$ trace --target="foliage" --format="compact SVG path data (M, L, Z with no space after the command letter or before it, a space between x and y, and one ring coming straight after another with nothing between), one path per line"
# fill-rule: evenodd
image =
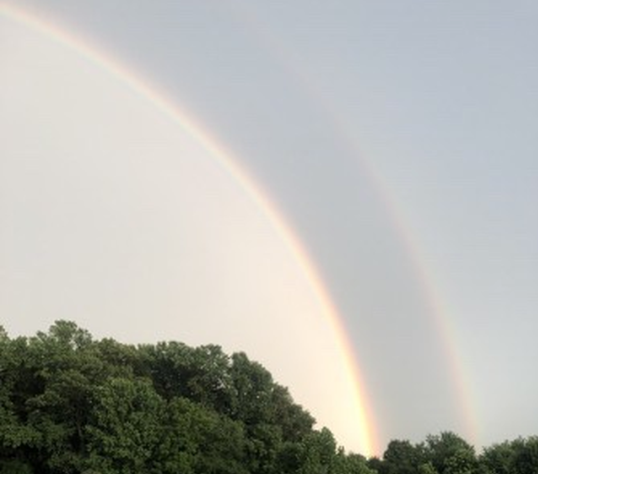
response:
M520 437L511 441L507 441L485 448L479 458L481 473L487 473L508 474L519 473L538 474L538 440L537 436L532 436L525 439Z
M156 345L123 345L111 339L94 341L88 332L67 321L57 321L46 333L40 332L33 337L11 339L0 327L0 472L66 473L83 472L119 473L223 473L272 471L283 441L298 442L313 432L314 418L292 400L286 388L276 384L265 369L242 354L226 355L219 346L209 345L195 348L176 342L163 342Z
M57 321L44 333L11 339L0 325L0 474L7 473L537 473L537 436L489 446L478 458L470 445L451 432L427 436L425 441L415 445L405 440L391 440L382 459L344 452L329 429L314 430L314 418L292 399L287 389L276 383L266 369L243 353L225 354L219 346L210 345L193 347L177 342L135 346L122 344L112 339L94 340L89 332L68 321Z
M382 459L375 457L368 460L368 467L380 473L451 474L496 473L537 473L537 436L505 442L484 449L480 456L476 455L473 447L460 437L452 432L445 431L437 435L428 435L424 441L414 445L408 441L392 440L388 445Z

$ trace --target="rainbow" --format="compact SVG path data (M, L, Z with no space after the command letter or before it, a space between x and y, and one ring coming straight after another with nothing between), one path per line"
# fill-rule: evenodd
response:
M237 182L265 216L289 250L304 273L323 310L324 316L330 323L341 355L341 362L345 367L349 380L352 398L358 413L356 421L364 454L369 456L382 453L377 433L373 413L365 391L364 382L346 332L343 320L330 296L317 267L283 214L250 174L232 154L224 144L207 132L174 103L170 99L170 97L146 80L142 80L131 68L125 66L82 39L69 33L51 22L39 18L33 14L4 4L0 4L0 16L28 28L65 47L70 49L145 99L186 133Z
M432 279L435 275L426 272L433 272L433 268L425 259L424 250L420 245L415 234L410 227L411 223L385 181L373 166L365 144L357 140L353 131L333 106L333 102L327 96L315 77L296 67L302 64L295 52L270 29L254 10L240 4L232 4L232 8L241 21L251 26L249 30L255 35L260 45L264 45L284 70L295 79L308 98L313 99L316 107L333 127L333 135L341 140L351 159L355 161L371 187L384 210L385 215L408 257L408 265L422 295L421 299L424 312L431 320L440 339L450 376L452 393L462 425L462 433L472 444L479 445L480 434L469 373L460 348L459 336L456 330L455 322L451 317L445 296Z

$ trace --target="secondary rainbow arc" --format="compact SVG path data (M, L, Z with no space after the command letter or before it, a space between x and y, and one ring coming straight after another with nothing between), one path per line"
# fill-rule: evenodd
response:
M434 280L433 267L427 264L424 257L424 251L411 227L411 223L392 190L372 164L365 143L358 140L349 126L318 82L316 78L299 68L300 60L288 45L282 41L249 9L235 4L235 10L241 20L251 26L250 30L277 60L281 68L285 69L297 82L308 98L314 100L314 105L330 122L333 127L333 134L340 139L358 168L374 191L392 227L409 260L410 271L418 285L422 296L423 309L432 321L441 340L443 351L450 374L454 400L462 422L463 432L474 444L478 444L480 436L478 419L475 412L474 397L471 386L469 370L460 347L459 336L449 310L446 297Z

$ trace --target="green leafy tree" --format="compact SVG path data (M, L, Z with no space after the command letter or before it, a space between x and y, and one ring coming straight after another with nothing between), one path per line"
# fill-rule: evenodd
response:
M102 364L92 353L92 338L88 332L67 321L57 321L46 334L41 332L27 342L23 354L23 369L21 381L28 389L18 401L17 409L24 420L24 425L38 433L38 443L28 450L31 461L37 471L50 471L60 473L76 473L82 466L86 446L84 429L89 413L92 393L102 370Z
M304 449L303 461L299 473L329 473L331 469L333 460L336 454L336 442L332 433L325 427L319 431L312 431L301 441Z
M436 474L438 473L434 466L430 462L426 462L421 465L419 469L419 473L424 474Z
M147 345L140 348L141 363L137 365L136 373L143 376L152 378L155 390L164 398L169 399L183 397L205 405L227 415L230 411L231 380L229 369L229 359L218 346L209 345L193 348L179 342L162 342L154 346Z
M39 432L30 425L26 425L21 417L21 409L17 409L13 399L20 401L24 394L20 392L21 378L28 383L28 379L24 377L24 371L22 365L26 347L26 339L22 338L12 341L8 336L4 328L0 326L0 474L17 473L34 473L29 456L30 451L37 449L41 440Z
M242 425L184 398L175 398L167 404L163 417L161 439L156 458L156 469L164 473L245 473L245 440Z
M481 473L494 474L508 474L512 473L512 463L513 451L510 442L507 441L502 443L493 445L489 447L485 447L482 454L479 457L479 467Z
M420 473L421 466L426 463L424 453L420 445L414 445L410 442L406 440L392 440L388 445L383 457L383 462L381 468L380 473L391 474L397 474L401 473L408 474L415 474Z
M336 456L336 441L332 434L326 427L319 431L312 431L305 436L301 442L288 442L283 444L278 454L275 471L279 471L284 473L307 474L311 474L332 473Z
M372 458L367 459L367 467L373 471L377 473L384 473L383 470L385 470L384 465L384 461L378 457L376 456L370 457Z
M424 444L425 460L431 464L438 473L445 474L468 473L475 473L478 467L477 461L474 448L459 436L452 432L446 431L436 435L428 435Z
M514 467L513 468L517 473L526 474L538 474L538 437L537 436L531 436L525 439L521 438L512 441L512 447L514 451L513 462Z
M163 432L161 422L165 401L157 394L148 380L137 380L114 378L107 381L104 385L97 388L87 432L89 443L89 458L86 467L89 471L107 473L155 473L155 460Z
M521 437L511 441L507 441L485 448L479 458L480 469L482 473L513 474L527 474L538 473L537 436L532 436L525 439Z
M341 446L338 450L337 455L334 456L329 473L336 474L369 474L378 473L375 469L370 468L367 463L367 459L362 455L353 453L345 454L344 450Z
M227 356L220 347L211 345L194 348L179 342L162 342L156 345L131 346L109 339L95 341L87 331L68 321L57 321L45 333L11 339L0 326L0 473L377 473L537 473L537 437L521 438L486 448L478 459L472 447L451 431L428 436L424 442L415 445L405 440L391 440L382 458L367 458L353 453L346 454L328 429L313 430L315 419L294 401L286 388L277 384L265 368L242 353Z
M249 469L252 473L265 473L272 472L276 469L279 453L283 447L285 426L289 425L285 414L285 423L280 415L287 412L286 404L288 399L283 392L273 381L271 374L260 364L252 361L243 353L236 353L231 356L230 377L230 417L244 424L247 437L248 457L251 459Z

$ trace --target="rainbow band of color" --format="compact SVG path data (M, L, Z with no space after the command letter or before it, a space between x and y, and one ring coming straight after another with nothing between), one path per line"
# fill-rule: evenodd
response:
M268 50L279 60L281 67L297 80L299 85L333 127L332 133L340 139L350 154L350 158L355 162L380 201L386 215L386 219L390 222L407 256L411 271L422 295L422 307L426 315L432 320L441 341L443 352L450 375L453 397L462 422L463 434L476 446L480 437L470 379L460 347L454 321L447 307L446 297L438 288L434 281L433 266L427 264L416 236L410 227L411 223L383 178L368 159L367 145L357 140L344 119L336 110L332 101L325 94L326 89L319 85L317 78L304 72L299 66L300 61L286 43L281 41L249 8L243 8L243 4L234 4L237 13L244 22L251 26L249 31L255 33L258 44L267 45Z
M340 316L314 263L301 242L282 214L250 175L219 141L215 139L179 108L169 100L167 96L120 64L84 41L53 25L15 8L0 4L0 14L6 18L27 27L72 50L122 83L152 104L192 138L238 183L266 217L289 250L304 273L320 303L325 317L330 322L349 380L352 397L357 404L356 408L358 415L356 421L364 450L364 454L369 456L381 453L370 406L366 399L364 384Z

